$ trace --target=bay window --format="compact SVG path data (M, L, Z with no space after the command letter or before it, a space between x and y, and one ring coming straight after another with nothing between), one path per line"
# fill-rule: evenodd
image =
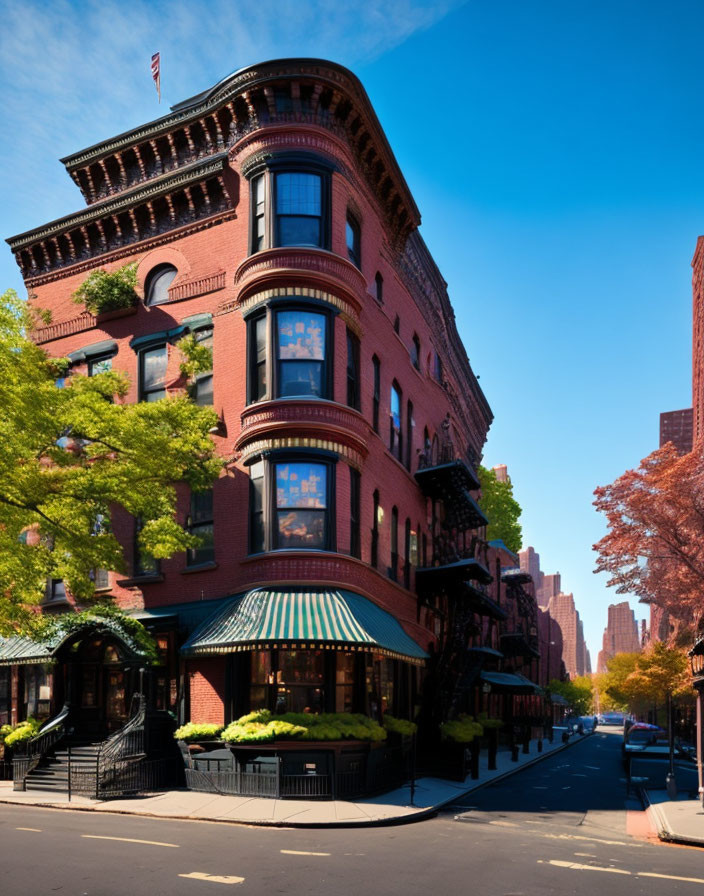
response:
M301 397L330 398L332 390L328 343L329 314L324 310L301 308L280 308L274 307L248 320L248 399L250 403L270 398Z
M330 165L326 160L309 153L285 153L256 166L247 174L250 178L250 252L277 247L302 247L328 249L330 241L329 200L330 188Z
M290 458L267 458L253 463L250 468L250 552L255 553L270 550L284 549L335 550L334 515L334 464L323 460L309 460L295 456Z

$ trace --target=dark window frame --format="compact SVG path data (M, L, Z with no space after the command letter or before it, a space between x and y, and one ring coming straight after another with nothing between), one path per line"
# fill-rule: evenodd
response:
M347 252L349 261L361 270L361 224L357 216L348 209L346 217L346 226L345 231Z
M408 516L405 523L404 544L403 584L406 589L410 589L411 571L410 552L411 554L411 522Z
M361 558L361 541L360 534L361 520L360 516L361 510L361 473L352 466L349 467L350 483L350 555L357 558Z
M262 476L255 480L250 476L249 534L248 546L250 554L278 551L318 551L337 552L336 506L337 458L325 452L306 452L274 452L254 459L250 466L250 470L260 462L262 463ZM323 544L310 547L280 545L279 540L278 517L279 511L297 508L278 508L277 501L276 470L279 465L296 463L319 464L325 467L326 483L326 506L323 510L324 514L324 535ZM255 484L261 477L261 510L255 510ZM255 538L255 522L256 518L261 518L262 545L258 544Z
M377 355L372 356L373 376L373 405L372 422L374 431L379 435L379 420L380 408L381 386L381 363Z
M211 544L201 545L194 548L188 548L186 552L186 567L195 567L215 563L214 526L214 509L213 488L197 492L192 492L190 498L190 510L186 525L189 534L197 536L210 530L211 536ZM202 499L208 495L210 499L210 507L199 507L198 505L203 503Z
M139 536L143 523L139 518L135 518L134 522L133 543L133 578L138 578L157 577L161 575L161 565L159 559L150 556L143 552L139 544ZM145 564L145 560L150 560L152 565L149 567Z
M394 380L391 385L390 393L389 420L390 427L389 436L389 451L398 461L403 463L403 393L398 381ZM394 392L397 396L398 400L398 428L394 424Z
M333 349L335 313L327 306L320 303L296 301L292 299L271 303L247 317L247 405L253 404L259 401L302 398L313 400L333 400L333 372L334 364L331 357ZM320 364L320 395L305 393L299 395L291 394L281 395L282 364L306 363L306 359L301 362L296 360L279 358L278 314L288 312L297 312L320 315L324 321L324 356L322 360L307 362ZM266 351L264 361L259 361L257 353L257 326L264 320ZM264 370L264 385L263 394L259 394L258 387L261 381L257 374L262 366Z
M394 582L398 582L398 561L399 557L398 544L398 508L394 505L391 512L390 554L389 578Z
M373 493L373 519L371 533L370 566L378 568L378 554L379 532L379 519L380 497L379 490L375 489Z
M383 277L378 270L375 276L375 288L376 292L375 295L376 301L380 304L384 303L383 293L384 289L384 282Z
M145 396L159 392L164 392L159 400L166 397L166 393L165 381L163 386L159 388L155 388L145 389L144 382L144 363L147 355L158 350L163 350L165 354L166 364L164 370L165 377L168 369L168 342L162 342L151 344L139 350L138 355L138 369L139 373L138 380L138 400L141 402L150 400Z
M360 401L360 342L358 336L347 326L346 331L347 359L346 377L347 389L346 402L348 406L359 411L361 406Z
M414 409L413 402L408 398L406 410L406 433L405 456L405 466L410 472L412 464L413 433L415 428Z
M420 367L421 349L420 340L416 332L414 333L412 339L411 360L413 367L420 372Z
M283 174L310 174L320 177L320 213L319 217L320 239L318 245L300 244L300 248L316 248L326 251L330 251L331 239L331 173L333 168L325 158L308 153L289 152L279 154L245 171L245 176L249 179L250 189L250 220L249 251L250 255L266 249L279 248L295 248L297 244L289 244L282 246L280 238L279 214L277 210L277 176ZM255 184L258 180L262 185L264 193L261 203L255 203L256 190Z
M178 270L173 264L167 263L163 263L157 265L149 271L145 280L144 292L145 298L145 305L149 307L156 307L169 302L168 291L171 285L178 276ZM161 280L163 276L170 273L173 273L166 286L166 297L157 302L153 301L156 284Z

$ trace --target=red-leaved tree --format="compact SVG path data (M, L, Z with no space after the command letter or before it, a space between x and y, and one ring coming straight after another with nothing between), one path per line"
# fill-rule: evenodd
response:
M679 630L699 625L704 616L704 459L700 448L682 457L670 443L642 460L637 470L628 470L610 485L596 488L594 505L606 516L609 531L594 547L598 557L595 571L609 573L608 585L614 586L619 594L632 594L644 601L664 607Z

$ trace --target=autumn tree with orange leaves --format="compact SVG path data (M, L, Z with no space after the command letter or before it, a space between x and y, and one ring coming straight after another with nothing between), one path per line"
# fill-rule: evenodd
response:
M682 635L704 622L704 460L700 449L680 457L674 446L669 443L642 460L638 468L626 472L611 484L596 488L594 506L606 516L609 532L593 547L598 555L595 572L606 572L610 577L607 584L615 588L618 594L633 594L643 601L663 607Z

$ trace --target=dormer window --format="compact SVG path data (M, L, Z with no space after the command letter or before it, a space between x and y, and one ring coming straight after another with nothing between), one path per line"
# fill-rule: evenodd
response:
M149 274L145 282L145 305L150 306L163 304L169 301L169 288L178 273L176 268L172 265L166 264L155 267Z

